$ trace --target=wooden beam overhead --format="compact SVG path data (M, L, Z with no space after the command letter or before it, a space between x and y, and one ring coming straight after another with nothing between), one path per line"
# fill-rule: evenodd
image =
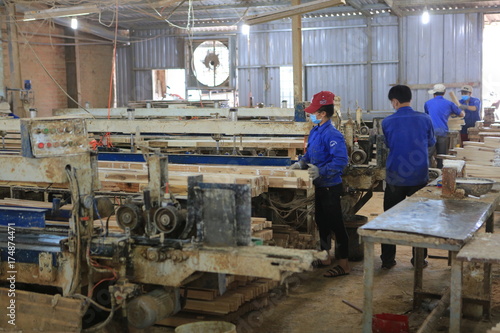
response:
M385 3L389 6L391 10L396 16L401 17L403 16L403 13L400 8L396 5L394 0L384 0Z
M364 10L363 7L356 3L351 0L346 0L347 5L348 5L362 13L365 16L372 16L369 11Z
M306 13L323 9L335 6L344 5L346 4L345 0L318 0L303 4L297 5L284 9L282 9L267 13L259 15L250 16L246 18L244 18L244 22L248 25L252 25L264 23L285 18Z

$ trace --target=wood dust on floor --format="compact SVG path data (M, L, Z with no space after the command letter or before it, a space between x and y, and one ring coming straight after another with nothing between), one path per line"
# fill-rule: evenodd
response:
M363 262L351 262L351 271L350 275L334 278L322 277L328 267L293 276L290 281L288 295L277 294L270 298L270 306L259 311L255 311L242 318L238 324L238 333L337 333L360 333L362 328L362 314L341 301L346 300L362 309L363 303ZM412 307L413 297L413 268L410 262L411 256L411 247L397 245L396 266L389 270L382 270L379 265L380 245L375 245L374 313L382 313L405 314L409 316L410 332L416 332L438 300L426 300L420 308L414 311ZM473 333L484 333L500 320L500 268L493 266L492 315L490 319L474 320L463 319L462 324L462 332ZM424 271L424 289L439 293L449 285L450 271L447 259L428 259L429 265ZM374 197L368 202L358 214L367 216L371 219L383 212L382 205L383 193L374 193ZM449 318L446 313L440 320L436 332L448 332ZM448 255L447 251L429 249L429 255L444 257ZM500 226L500 213L496 213L496 224Z

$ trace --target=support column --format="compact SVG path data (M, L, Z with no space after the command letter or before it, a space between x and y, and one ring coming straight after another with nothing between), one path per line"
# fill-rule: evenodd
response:
M65 46L66 77L66 89L68 94L76 101L81 105L80 96L79 85L80 87L79 80L78 51L78 47L77 45L78 41L76 37L76 31L71 28L65 28L65 35L69 36L70 38L65 39L66 43L71 45ZM68 97L67 102L68 108L76 108L79 106L74 101L69 98Z
M293 74L294 96L294 106L298 103L303 101L303 78L302 45L302 28L301 15L297 14L292 16L292 43L293 65ZM292 0L291 5L294 6L300 4L300 0Z
M373 18L371 17L366 17L367 25L367 39L368 37L367 46L367 58L368 56L367 63L367 101L366 110L373 110L373 70L372 66L373 56L372 46L373 36L372 22Z
M7 13L8 21L6 25L7 26L9 63L10 74L9 89L24 89L21 76L21 67L19 59L18 32L15 15L15 4L6 4L5 6ZM20 117L28 117L29 115L24 108L18 91L11 91L12 101L12 112Z

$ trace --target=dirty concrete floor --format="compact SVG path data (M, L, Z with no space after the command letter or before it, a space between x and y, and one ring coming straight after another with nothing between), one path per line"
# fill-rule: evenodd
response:
M362 323L362 314L341 302L345 300L361 308L363 304L363 261L350 263L352 268L350 275L336 278L322 277L327 268L320 269L294 276L290 283L288 296L276 295L270 299L270 306L260 311L256 311L244 317L238 324L238 333L264 332L275 333L361 333ZM374 293L374 313L384 313L405 314L409 316L410 332L416 332L437 301L426 301L419 310L412 311L413 268L410 262L411 256L411 247L397 246L397 265L390 270L380 270L380 260L375 260ZM493 302L491 319L470 320L465 318L462 322L462 332L473 333L485 332L500 321L500 268L493 265ZM424 271L424 289L439 292L449 285L450 269L445 259L428 259L429 265ZM382 193L376 193L359 214L367 216L371 219L382 212ZM445 315L439 322L436 332L448 332L449 317ZM430 250L428 254L436 256L447 256L447 251ZM496 212L496 229L500 228L500 213ZM376 245L376 257L380 255L380 246Z

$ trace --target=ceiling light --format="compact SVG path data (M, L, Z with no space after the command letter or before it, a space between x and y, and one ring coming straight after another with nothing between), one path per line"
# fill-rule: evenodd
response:
M79 6L56 8L46 9L44 10L28 11L24 13L24 21L27 21L39 19L48 19L58 17L78 16L82 15L86 15L94 13L99 13L100 9L95 5L89 5L87 6Z
M430 20L430 16L428 11L426 6L425 8L424 6L424 11L423 11L421 19L423 24L428 24Z
M243 24L241 27L241 31L243 35L249 35L250 31L250 26L246 24Z
M75 30L78 28L78 22L77 18L73 17L72 19L71 17L71 28Z

